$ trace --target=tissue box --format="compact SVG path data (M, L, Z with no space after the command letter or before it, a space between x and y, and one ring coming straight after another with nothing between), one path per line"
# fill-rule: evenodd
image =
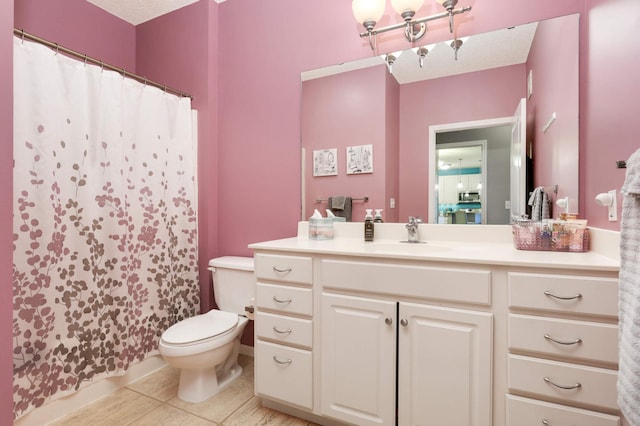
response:
M330 240L334 238L333 218L310 218L308 227L309 229L309 239L316 240Z

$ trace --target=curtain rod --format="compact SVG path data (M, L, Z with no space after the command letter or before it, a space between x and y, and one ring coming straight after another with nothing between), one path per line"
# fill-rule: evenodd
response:
M81 59L85 62L89 62L93 64L119 73L126 77L131 78L141 83L161 89L166 92L182 97L194 98L189 94L181 91L153 81L148 79L145 77L127 71L123 68L119 68L76 51L61 46L57 43L54 43L19 29L14 28L13 33L23 39L27 39L44 45L55 50L57 52L62 52L68 55Z

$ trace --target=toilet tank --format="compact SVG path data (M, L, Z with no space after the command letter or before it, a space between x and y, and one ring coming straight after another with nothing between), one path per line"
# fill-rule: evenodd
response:
M245 257L225 256L226 257L215 258L209 261L209 269L212 274L214 297L217 305L220 310L240 314L245 314L245 306L253 304L256 288L256 281L254 275L254 259Z

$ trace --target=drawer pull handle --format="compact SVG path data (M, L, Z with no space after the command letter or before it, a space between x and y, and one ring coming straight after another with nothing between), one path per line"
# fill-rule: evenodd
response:
M284 304L288 304L292 302L292 299L290 298L284 299L280 299L275 296L273 296L273 300L277 303Z
M541 421L543 425L547 426L551 426L551 424L546 419L542 419L542 421Z
M582 294L577 294L574 296L570 296L566 297L560 296L555 295L548 291L544 291L544 293L545 295L556 299L563 300L573 300L582 298Z
M544 338L558 344L563 345L574 345L582 343L582 339L578 338L572 341L565 341L557 340L553 338L548 334L544 334Z
M281 330L279 329L275 326L273 326L273 329L276 333L281 334L290 334L292 331L292 329Z
M581 383L577 383L574 385L568 385L570 386L555 384L550 378L546 377L544 377L544 381L558 388L566 390L570 390L577 389L582 387Z
M281 273L287 273L292 271L293 269L290 267L284 268L286 269L281 269L275 266L273 266L273 270L276 272Z
M292 363L292 361L291 359L287 359L284 361L279 360L277 356L275 356L274 354L273 359L277 364L283 365L287 365Z

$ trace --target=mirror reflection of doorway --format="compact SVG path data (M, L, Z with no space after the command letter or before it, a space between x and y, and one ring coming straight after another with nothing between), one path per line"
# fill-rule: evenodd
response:
M486 198L484 188L486 188L486 174L484 165L486 162L487 140L442 144L436 146L437 182L436 203L438 223L443 224L486 224Z

